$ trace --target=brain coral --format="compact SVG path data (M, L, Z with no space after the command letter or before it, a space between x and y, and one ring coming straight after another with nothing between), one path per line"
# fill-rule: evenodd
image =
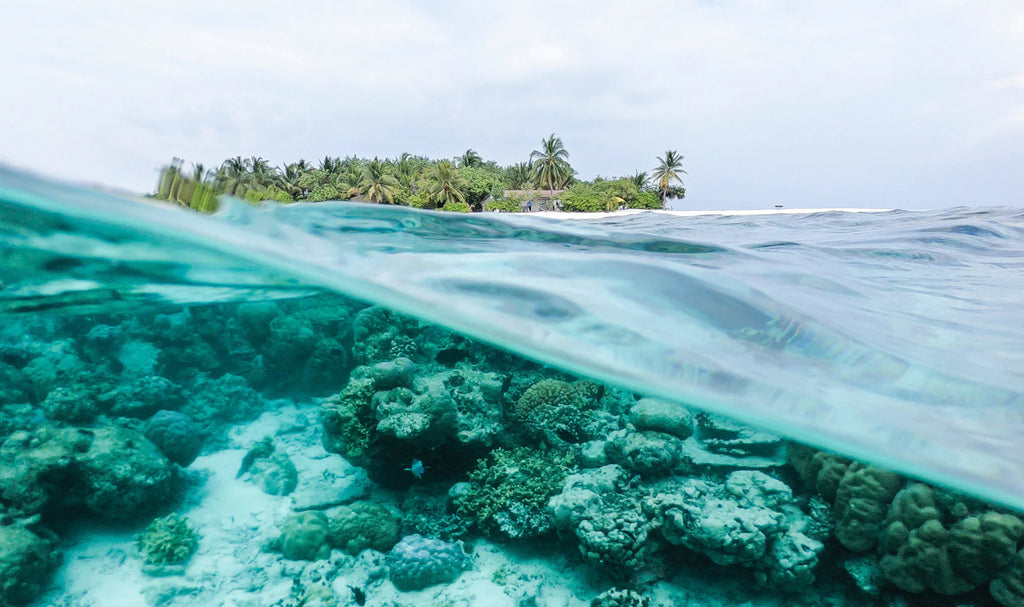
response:
M953 595L967 592L995 578L1015 557L1017 546L1024 534L1024 522L1014 516L993 511L967 517L950 523L951 513L945 512L937 505L935 491L927 485L916 483L900 491L890 506L879 543L883 555L880 564L884 577L901 589L916 593L932 590L942 595Z
M393 547L387 558L390 571L390 578L395 587L402 591L419 590L433 585L454 581L468 564L468 559L459 545L415 535L405 537Z
M173 411L163 410L157 412L147 423L144 430L145 436L156 445L168 460L183 467L188 467L194 461L201 451L203 442L199 429L187 415Z

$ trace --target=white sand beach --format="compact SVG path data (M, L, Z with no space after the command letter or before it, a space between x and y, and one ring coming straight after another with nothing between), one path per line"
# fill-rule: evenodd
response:
M893 211L895 209L861 208L779 208L777 209L748 209L726 210L653 210L631 209L602 213L563 212L559 211L539 211L525 214L530 216L541 217L551 219L602 219L612 217L622 217L646 213L660 214L684 217L705 216L709 215L730 216L785 215L794 214L809 214L833 212L858 213L876 213Z

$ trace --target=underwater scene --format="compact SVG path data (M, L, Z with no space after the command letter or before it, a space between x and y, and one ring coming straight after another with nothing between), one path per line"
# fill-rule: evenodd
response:
M654 214L570 222L490 213L462 217L358 203L254 207L232 202L211 216L0 171L0 605L81 607L612 606L1024 606L1024 314L1024 213L1012 209L682 217Z

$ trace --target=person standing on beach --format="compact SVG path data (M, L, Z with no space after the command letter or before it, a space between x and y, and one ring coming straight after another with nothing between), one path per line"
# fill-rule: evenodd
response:
M526 205L527 209L527 212L532 212L532 207L533 205L532 200L528 200Z

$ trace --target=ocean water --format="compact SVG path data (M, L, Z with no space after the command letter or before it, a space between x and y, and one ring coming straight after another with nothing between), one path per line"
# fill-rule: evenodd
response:
M256 207L230 201L213 216L68 186L5 170L0 171L0 315L0 357L8 386L2 430L9 470L36 462L33 448L63 439L30 434L77 428L99 437L111 427L142 432L157 409L176 409L191 416L206 439L199 465L246 442L229 431L274 407L259 402L308 402L316 432L325 424L324 448L360 468L397 504L425 478L444 485L481 479L478 461L502 462L494 449L574 452L583 471L611 464L638 478L619 511L649 516L628 533L636 545L604 553L589 543L601 517L564 524L540 529L508 514L474 522L488 540L558 541L576 565L599 572L593 594L610 585L658 599L675 591L662 586L682 571L744 571L778 604L938 604L936 596L954 596L975 604L1017 605L1024 590L1023 523L1007 512L1024 509L1024 211L1009 208L682 217L654 213L568 221L505 214L440 214L376 205L339 203ZM24 476L0 475L6 522L30 518L46 541L59 542L72 509L103 510L92 489L73 503L24 498ZM770 530L752 522L760 541L723 527L724 544L693 531L716 520L709 511L678 506L696 522L670 533L666 505L673 495L742 510L733 520L775 508ZM919 556L918 529L902 517L908 503L932 509L952 537L978 527L999 528L966 549L935 540L932 560ZM541 381L545 390L567 390L589 417L573 426L563 408L540 421L521 411ZM372 426L355 447L350 430L363 414L348 410L360 381L377 382ZM442 393L453 399L452 421L439 422L422 411ZM692 604L741 604L748 600L712 586ZM81 595L60 595L63 576L50 583L49 604L91 604ZM358 603L354 584L348 599L291 598L295 605ZM817 503L832 514L826 533L812 534ZM148 604L187 605L181 593L160 600L149 594ZM377 592L365 604L402 604ZM841 460L833 485L820 471ZM430 599L493 604L452 594ZM730 545L751 545L755 556L738 556ZM815 449L791 447L788 459L782 437ZM792 503L767 496L790 490ZM687 412L683 422L658 407ZM791 554L813 555L794 567ZM661 557L666 547L689 555ZM359 592L380 586L368 577ZM141 492L137 506L159 494Z

